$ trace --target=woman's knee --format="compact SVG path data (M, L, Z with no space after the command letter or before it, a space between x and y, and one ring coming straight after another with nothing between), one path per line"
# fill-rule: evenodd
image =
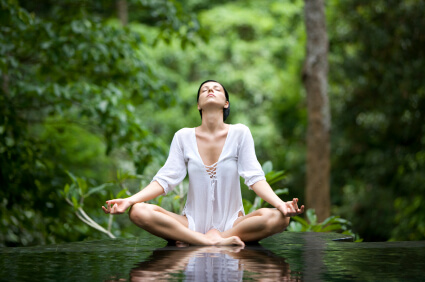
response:
M258 210L261 215L264 219L266 226L266 227L272 234L281 232L285 230L289 224L290 219L289 217L285 217L279 210L270 208L263 208Z
M153 211L154 213L155 206L150 204L142 203L135 203L131 208L129 212L129 217L132 222L139 226L148 224L152 215Z

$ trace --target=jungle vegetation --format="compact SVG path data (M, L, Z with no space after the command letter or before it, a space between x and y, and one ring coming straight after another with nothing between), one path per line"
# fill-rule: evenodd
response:
M54 1L48 0L32 1L0 0L0 246L23 246L105 238L107 233L121 237L137 236L138 231L125 216L107 217L100 208L107 199L129 195L145 186L165 161L173 134L180 128L199 126L200 118L196 106L196 91L201 81L212 79L220 81L230 93L231 113L227 122L247 124L255 139L257 157L283 199L306 198L307 98L302 79L303 64L306 54L306 32L302 0L254 0L212 1L200 0ZM353 0L339 1L326 1L326 23L329 43L328 58L328 92L331 122L330 141L330 183L331 215L351 221L351 229L366 241L407 240L425 240L425 84L423 74L425 67L425 2L421 0ZM153 201L177 212L182 207L187 183L183 182L170 196L159 198ZM242 191L246 210L263 205L246 186ZM89 221L81 211L108 232L100 232L82 219Z

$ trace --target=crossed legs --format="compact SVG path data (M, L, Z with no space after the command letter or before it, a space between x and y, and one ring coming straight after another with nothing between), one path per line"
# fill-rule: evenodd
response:
M168 211L158 206L144 203L137 203L131 208L129 215L132 222L141 228L159 237L184 242L193 245L244 245L243 241L253 241L262 239L284 230L289 224L289 217L284 217L279 210L264 208L253 212L248 215L239 217L235 222L232 228L222 233L216 230L211 230L205 234L193 231L188 228L188 221L186 217Z
M221 233L221 236L225 237L232 236L237 236L245 242L253 241L257 241L265 238L277 233L283 232L287 227L289 225L290 219L289 217L285 217L280 211L274 208L261 208L247 215L238 218L233 225L233 228L230 229Z

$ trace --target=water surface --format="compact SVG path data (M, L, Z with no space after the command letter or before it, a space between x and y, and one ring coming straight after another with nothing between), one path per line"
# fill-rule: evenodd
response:
M245 280L260 281L359 280L374 281L391 280L395 281L412 280L423 281L425 277L425 242L402 242L360 243L333 241L342 235L325 233L300 233L284 232L261 241L259 245L251 245L244 248L236 247L179 247L167 245L166 241L144 233L141 238L92 241L34 247L12 248L0 248L0 281L144 281L148 280L211 281L240 281Z

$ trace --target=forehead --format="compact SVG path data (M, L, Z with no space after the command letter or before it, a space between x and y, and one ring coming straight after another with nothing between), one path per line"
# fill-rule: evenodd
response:
M222 90L223 88L221 84L217 82L209 81L211 82L207 82L203 84L201 88L207 87L205 88L216 87L220 87Z

